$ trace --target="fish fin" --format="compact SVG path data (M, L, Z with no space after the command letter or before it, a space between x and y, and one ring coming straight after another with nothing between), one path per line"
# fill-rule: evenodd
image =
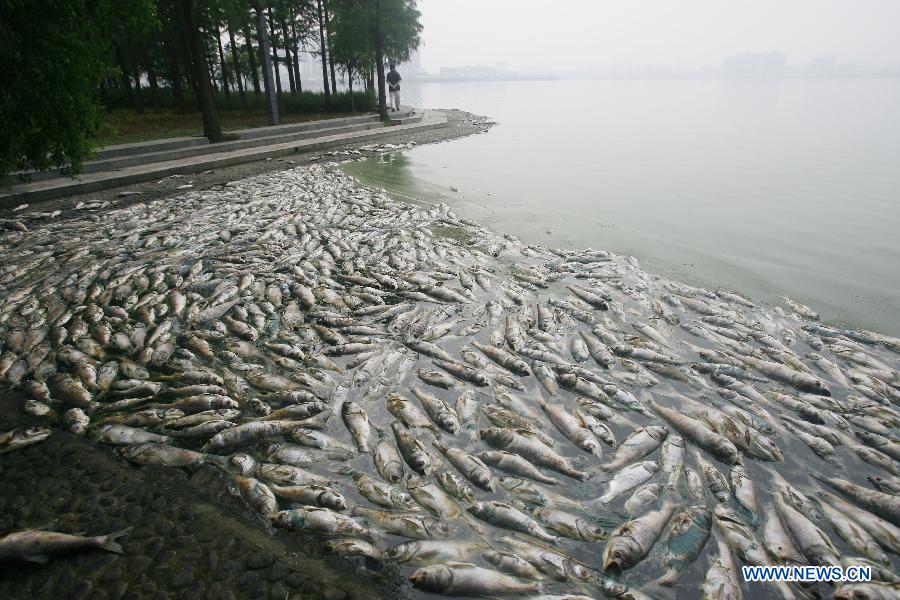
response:
M103 536L105 539L100 547L105 550L119 554L124 554L124 550L120 544L116 541L117 539L127 535L132 531L133 527L129 527L123 530Z

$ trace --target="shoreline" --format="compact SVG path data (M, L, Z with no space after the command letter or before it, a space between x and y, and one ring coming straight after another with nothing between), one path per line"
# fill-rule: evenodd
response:
M155 182L139 183L38 202L28 205L27 209L0 208L0 223L6 220L27 220L28 214L43 215L59 210L65 211L59 217L68 218L68 210L74 210L78 204L108 203L104 208L122 207L186 193L178 187L191 183L193 191L209 189L234 181L262 174L282 171L296 167L352 156L376 155L381 152L370 148L383 148L389 145L418 145L438 143L476 134L493 125L489 118L476 115L457 109L437 109L447 117L447 125L441 128L409 133L399 133L380 139L373 143L349 143L324 152L318 151L294 154L289 158L275 158L187 174L167 177ZM35 220L46 220L46 217L35 217Z
M159 195L146 210L128 197L113 216L95 208L72 216L72 221L36 222L34 232L20 236L48 240L46 229L56 234L81 231L96 238L103 226L135 231L135 239L127 243L130 260L181 270L199 262L210 276L196 283L194 293L212 294L207 283L249 274L268 284L252 292L252 277L242 300L249 306L282 294L271 290L272 283L286 278L308 281L321 294L305 312L304 323L328 322L338 329L342 319L356 319L349 297L355 293L370 295L368 308L377 307L372 290L385 294L393 306L409 304L414 315L427 315L418 338L451 320L452 327L434 339L442 351L462 356L465 342L499 345L528 359L518 380L483 358L465 364L478 364L479 372L494 379L485 397L496 394L497 407L501 402L499 391L518 390L527 410L541 418L537 398L564 406L566 411L578 411L583 406L576 396L594 398L614 414L606 426L615 440L624 440L640 427L667 422L654 403L686 411L694 410L703 390L722 396L715 406L730 406L748 432L764 426L740 411L761 401L739 381L703 377L686 366L734 359L749 370L761 356L785 366L801 364L826 388L827 395L799 398L811 385L793 389L789 381L749 379L768 405L777 406L771 394L798 394L797 402L817 402L841 413L847 403L853 416L890 407L889 393L898 394L896 385L869 374L864 392L820 366L864 360L897 366L900 340L872 334L823 328L804 306L788 312L776 307L758 306L735 294L689 287L643 271L633 258L595 250L558 251L522 243L513 236L495 232L473 221L455 216L446 206L414 207L369 187L357 188L358 181L330 165L290 165L281 178L273 175L282 168L267 170L252 177L230 180L234 185L213 185ZM313 350L333 357L341 369L319 369L335 386L325 398L331 403L337 388L347 387L346 397L364 406L373 425L385 429L396 416L384 406L383 393L441 380L454 391L440 391L436 383L426 389L451 401L462 388L461 379L426 373L437 366L419 351L409 351L406 336L415 323L402 327L376 320L364 323L381 352L361 364L311 337L304 340ZM836 468L804 445L801 438L785 431L773 435L785 462L761 462L758 453L746 458L747 475L765 495L766 483L773 484L768 468L807 485L815 481L801 474L808 465L832 474ZM264 346L235 344L231 347L245 356L218 352L209 365L190 352L154 369L154 377L196 363L214 370L226 365L240 373L250 373L249 364L261 364L283 378L296 373L287 361L253 363ZM64 457L76 455L75 447L87 443L65 434L0 459L4 475L11 464L18 481L29 482L31 462L45 452L63 452L49 455L64 470ZM547 423L541 422L542 430L581 469L599 471L600 456L582 453ZM569 502L588 503L602 492L606 481L572 478L553 493L570 494ZM599 585L619 584L597 572L599 546L559 540L559 547L596 571ZM408 283L397 294L375 287L367 280L347 282L346 265L363 274L388 272ZM864 486L864 475L879 472L845 448L836 451L845 466L838 473ZM579 332L595 331L612 351L604 368L595 353L580 357ZM23 493L11 500L16 525L46 516L35 511ZM385 561L384 576L408 594L410 568ZM155 233L164 229L177 237L171 251L181 247L186 254L173 256L159 248ZM694 591L702 577L699 561L675 589L679 594ZM322 544L279 529L274 539L310 545L313 557ZM229 502L237 502L222 489L223 480L201 475L196 480ZM645 584L642 568L625 573L621 585L636 589ZM60 569L114 560L88 554L72 563L56 562ZM682 492L692 503L712 503L701 487L699 498L689 479ZM263 533L271 530L268 524L238 502L238 510ZM101 254L96 260L115 258L116 252L102 236L92 242ZM357 379L363 368L377 370L388 363L392 352L405 357L384 372ZM477 493L480 500L514 501L516 497L505 488L494 494ZM348 445L353 440L336 418L328 432ZM854 393L883 395L883 403L866 403L852 398ZM567 586L548 583L549 591L585 591L577 582ZM364 505L347 480L342 488L354 505ZM353 468L371 470L368 456L352 457ZM320 475L337 476L328 466L315 463L308 468ZM263 340L277 336L268 333L274 326L261 313ZM165 574L172 586L188 578L180 571ZM612 510L598 516L618 525L623 518ZM187 332L205 329L200 326L174 319ZM426 427L412 430L426 442L433 436ZM196 511L176 514L187 523L196 519ZM113 459L112 451L93 443L90 447ZM256 415L245 405L242 419L252 422ZM304 377L303 389L317 390L316 382ZM187 534L182 541L189 551L197 539ZM60 574L54 581L69 583L76 576ZM841 551L852 557L834 534L829 534ZM177 482L183 473L162 469ZM793 405L788 403L773 414L789 413ZM809 358L810 352L818 352L825 364ZM92 493L88 489L76 488L72 496ZM148 480L147 485L165 486L164 480ZM123 460L115 459L124 474L129 472ZM470 281L473 273L485 279L485 283ZM286 230L269 228L275 222L286 225ZM757 453L771 451L764 446L749 449ZM526 411L511 400L503 400L521 412ZM165 503L165 492L151 501ZM76 246L70 244L60 251L71 253ZM381 338L380 327L393 328ZM117 528L126 523L104 521ZM482 419L481 427L497 425ZM172 336L159 344L181 340ZM555 363L562 371L544 368ZM83 223L74 222L78 216L87 216ZM517 335L509 319L521 328ZM254 585L261 578L245 577ZM618 450L608 443L610 456ZM278 270L289 265L297 269Z
M8 571L0 583L0 592L6 597L85 597L98 588L110 593L109 597L135 598L167 593L181 597L205 597L217 589L225 597L270 597L277 600L294 597L340 600L352 598L412 598L410 584L390 567L330 553L321 540L284 531L278 541L267 533L271 530L238 496L224 491L223 476L210 467L191 473L160 467L134 468L110 449L60 430L56 439L0 457L0 531L54 523L61 529L99 533L127 528L123 515L140 515L141 522L124 543L129 562L122 568L110 567L108 554L90 553L54 561L47 565L28 565L13 574ZM359 150L368 144L349 144L325 153L313 152L286 159L262 161L150 183L138 184L36 203L23 212L0 208L0 219L14 219L37 225L90 215L89 211L74 206L103 204L106 211L185 194L176 188L189 180L196 182L192 192L218 188L229 182L315 164L349 155L378 154L376 150ZM454 109L447 110L448 127L411 134L398 134L370 146L438 143L482 132L484 118ZM20 407L27 397L19 391L6 389L0 386L0 430L42 425L47 421L22 413ZM79 508L60 501L80 489L94 497L100 506ZM153 541L155 537L194 531L192 544L181 540ZM27 218L32 213L50 213L59 209L64 212L54 220L46 217ZM51 477L52 486L31 486L34 477ZM82 471L63 466L72 455L77 455ZM91 479L101 487L87 491L82 478ZM159 488L165 488L166 506L160 505ZM127 587L132 595L117 596L115 591ZM200 592L195 581L204 582ZM331 580L332 589L322 587ZM182 567L189 562L190 573Z

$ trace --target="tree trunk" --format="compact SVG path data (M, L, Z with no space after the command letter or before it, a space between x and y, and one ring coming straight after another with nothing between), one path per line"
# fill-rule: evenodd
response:
M382 120L387 120L388 117L385 88L385 76L383 60L383 39L381 23L381 0L375 0L374 37L374 43L376 58L376 65L378 85L378 99L379 113Z
M355 113L355 103L353 93L353 78L352 65L348 63L347 68L348 89L350 100L350 111Z
M182 59L184 62L185 72L190 89L194 96L194 102L197 112L202 112L202 105L192 56L191 55L191 45L187 27L184 21L184 15L183 10L176 10L176 18L178 19L183 45L182 44L183 54Z
M114 44L117 60L119 64L120 76L121 82L124 89L130 106L134 107L135 105L134 95L128 73L128 69L124 54L120 45L116 41Z
M100 80L99 85L99 96L102 104L107 112L111 112L111 107L109 102L107 80L108 75L104 75Z
M300 50L295 21L291 20L292 39L294 43L293 46L293 66L297 89L298 92L303 93L299 67L299 54Z
M134 90L135 110L141 115L144 111L143 99L141 91L140 71L136 62L131 60L132 74L135 86Z
M331 81L332 93L337 94L335 66L333 56L329 52L329 62ZM330 25L327 4L326 0L322 0L324 16L325 27L330 36Z
M283 36L285 53L285 63L287 68L289 79L289 86L292 93L296 92L296 88L290 50L292 43L289 42L288 30L287 29L286 22L283 18L281 21L281 28Z
M261 91L257 63L255 54L249 32L249 27L245 24L243 29L243 33L245 38L245 47L248 54L248 61L255 95L260 97Z
M200 29L195 23L194 0L180 0L192 58L193 69L197 83L202 110L204 135L208 138L211 143L223 142L223 136L213 99Z
M278 125L280 120L277 101L272 79L271 56L265 22L265 15L258 2L254 0L251 0L251 5L255 8L257 15L256 19L260 54L262 65L266 94L266 101L267 119L270 126Z
M274 20L272 16L271 7L268 12L269 32L270 37L271 53L273 58L273 62L276 84L278 109L280 114L284 114L283 92L280 74L280 69L278 59L277 48L273 41L275 38L275 33Z
M326 44L324 30L324 20L322 4L322 0L317 0L318 17L318 21L320 37L320 45L322 69L323 83L325 98L325 104L327 109L331 109L331 95L329 85L327 67L327 61Z
M246 112L248 108L245 92L243 79L239 62L239 57L232 27L228 22L227 27L232 58L234 64L235 78L239 92L240 101L242 109Z
M181 77L180 69L178 63L177 54L173 43L165 44L167 53L170 84L173 96L182 114L187 111Z
M217 79L215 75L215 62L209 52L209 43L208 45L209 32L208 28L201 28L201 42L207 67L207 75L212 88L213 92L218 92Z
M154 65L150 54L145 48L144 53L144 61L146 66L151 93L151 98L154 109L156 112L160 112L162 107L157 77L154 70Z
M226 96L230 96L230 83L225 58L221 40L221 33L218 27L214 27L215 37L217 42L220 62L221 65L223 89Z

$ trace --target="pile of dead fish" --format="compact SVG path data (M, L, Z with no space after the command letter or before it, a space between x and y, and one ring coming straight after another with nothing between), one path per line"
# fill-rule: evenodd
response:
M900 543L900 339L824 325L810 308L786 299L786 308L759 306L732 291L692 288L645 273L633 259L595 250L564 251L528 246L455 216L445 205L419 209L360 186L331 166L316 166L240 181L215 189L0 232L0 378L28 398L23 409L56 427L114 446L132 463L188 468L206 464L222 469L236 492L276 526L326 537L336 553L400 565L420 590L456 596L677 597L738 598L751 592L784 597L897 598ZM849 584L745 584L741 565L871 566L872 582ZM47 428L14 431L0 441L5 451L46 436Z

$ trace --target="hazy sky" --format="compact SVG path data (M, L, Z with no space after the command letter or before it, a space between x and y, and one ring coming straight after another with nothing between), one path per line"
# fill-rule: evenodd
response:
M785 51L789 64L802 65L820 55L835 55L841 60L882 66L900 64L900 0L552 0L418 0L424 28L421 56L424 69L437 72L441 66L492 65L505 60L511 68L565 66L576 68L611 65L652 63L690 67L719 64L724 56L742 52Z

